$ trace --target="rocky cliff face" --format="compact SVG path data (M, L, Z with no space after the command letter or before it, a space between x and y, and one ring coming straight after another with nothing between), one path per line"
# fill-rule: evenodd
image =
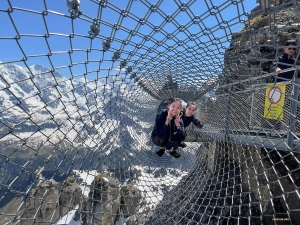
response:
M120 201L120 197L119 182L118 180L102 174L99 174L95 179L92 184L91 191L87 200L83 211L87 211L82 214L82 219L84 223L82 224L90 225L94 224L101 225L113 225L117 219L117 214L119 209Z
M65 182L62 190L61 191L59 198L59 202L60 216L66 215L70 210L70 209L74 209L75 206L79 203L81 198L82 198L82 193L81 189L77 183L76 184L76 179L72 177L69 177Z
M118 179L111 177L106 174L98 174L95 178L90 187L90 191L88 196L83 195L82 190L77 182L78 179L74 177L68 177L62 184L54 181L44 181L39 184L37 188L33 189L26 202L22 218L28 218L20 222L21 225L28 225L33 223L33 219L36 223L41 222L49 222L55 223L62 217L77 207L79 208L76 212L73 221L81 221L83 225L114 225L122 213L126 217L133 216L142 198L140 190L131 184L121 187Z
M139 203L141 198L141 194L139 190L131 184L124 186L120 189L120 184L118 180L109 176L105 174L99 174L95 179L92 184L90 194L89 192L89 197L84 199L81 209L76 212L75 220L79 220L81 218L83 222L83 225L114 225L117 220L119 219L121 211L125 217L129 216L134 215L136 208Z
M135 213L136 208L138 205L142 196L141 197L141 192L137 188L130 184L121 188L121 203L120 208L125 216L126 217L134 215Z
M253 10L249 16L249 20L245 22L245 26L241 31L233 33L230 45L230 47L226 50L224 60L224 69L223 73L224 77L224 83L230 83L259 76L269 72L272 63L283 51L282 47L287 40L293 39L299 42L300 38L299 15L300 8L292 1L284 1L275 0L271 1L261 1L261 5ZM238 89L244 89L247 85L255 83L260 83L262 80L258 80L256 81L247 82L239 85ZM269 81L271 77L265 77L263 81Z
M30 196L26 202L25 210L22 216L24 218L28 218L28 220L21 220L20 225L27 225L32 224L34 217L36 222L53 222L57 221L60 217L65 215L70 209L72 209L79 203L81 194L81 189L77 183L75 182L75 178L68 177L62 186L54 181L46 181L39 184L37 188L33 190Z

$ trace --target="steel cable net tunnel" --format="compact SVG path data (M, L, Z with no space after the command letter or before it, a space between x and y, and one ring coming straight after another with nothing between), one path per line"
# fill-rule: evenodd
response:
M293 78L274 83L272 68L278 66L278 57L287 49L284 45L286 40L293 39L299 43L299 1L262 0L258 1L211 1L147 0L111 1L85 0L52 1L48 0L32 1L7 0L0 2L0 193L0 224L184 224L299 224L300 146L298 55L298 43L294 47L294 62L281 72L293 73ZM156 116L171 96L181 98L185 103L191 101L196 102L198 107L195 118L205 115L204 127L199 129L191 125L187 128L186 147L178 149L181 156L178 160L167 153L160 157L154 153L160 148L151 143L151 134Z

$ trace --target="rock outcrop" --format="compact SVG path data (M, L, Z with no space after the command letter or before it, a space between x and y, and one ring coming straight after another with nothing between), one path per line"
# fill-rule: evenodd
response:
M141 194L139 190L131 184L124 186L120 189L120 185L118 180L109 176L106 174L100 174L96 176L96 177L91 186L91 190L89 194L89 197L84 200L81 210L76 212L75 220L79 220L81 216L84 225L114 225L119 218L122 210L123 215L127 217L135 214L136 209L141 199Z
M141 191L132 185L130 184L121 188L121 200L120 211L121 209L125 217L131 216L135 214L136 207L137 207L141 199Z
M70 209L74 209L75 206L79 203L81 198L82 198L82 191L80 187L76 182L76 179L73 177L68 177L64 183L63 188L61 191L59 198L60 214L60 216L66 215L70 210Z
M62 185L54 181L44 181L39 184L38 187L32 190L30 197L27 199L26 204L25 210L21 218L28 218L28 220L21 220L20 223L22 225L28 225L33 223L33 217L36 223L39 222L55 222L61 217L65 215L69 210L74 208L79 202L82 194L81 189L77 183L75 182L75 178L69 177L65 181Z
M79 180L74 177L68 177L65 181L61 183L51 180L46 180L40 183L37 188L33 189L26 201L26 205L22 216L23 220L19 221L21 225L27 225L32 224L34 220L36 223L43 222L54 223L59 219L78 206L79 209L75 212L74 221L82 220L83 225L114 225L122 213L126 218L134 215L141 200L141 193L139 189L130 184L120 187L119 180L106 174L98 174L95 178L90 187L89 195L84 197L82 190L77 182Z
M100 173L98 176L96 176L91 186L91 190L89 194L89 198L84 201L83 207L81 215L82 220L84 225L113 225L117 219L118 212L120 203L120 199L119 182L118 180Z
M283 50L282 47L286 41L292 39L300 41L299 12L300 9L286 0L284 6L282 1L275 0L273 1L260 1L264 3L256 8L249 16L249 20L244 22L245 26L241 31L233 33L230 45L230 47L226 50L224 60L223 83L233 83L233 82L260 76L266 73L270 72L270 67L273 61L280 55ZM257 83L266 82L270 81L270 77L266 77L266 78L253 80L242 84L235 85L234 88L239 90L244 89L249 85ZM274 13L270 13L270 9L274 11Z

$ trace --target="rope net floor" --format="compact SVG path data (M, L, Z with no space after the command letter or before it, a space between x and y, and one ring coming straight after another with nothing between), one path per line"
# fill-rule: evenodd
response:
M42 0L30 1L2 0L0 6L0 224L67 224L71 225L88 224L137 224L193 225L200 224L299 224L300 146L298 55L298 43L294 47L294 62L281 72L292 73L293 78L273 83L272 78L276 77L272 65L278 66L278 58L286 49L285 40L293 39L300 43L299 2L294 0L246 0L192 0L185 2L178 0L76 0L58 1ZM176 159L168 154L159 157L154 153L159 149L150 140L156 114L161 111L161 103L171 97L178 97L186 102L193 101L199 106L195 117L205 114L205 124L202 130L190 125L187 130L186 147L179 150L181 157Z

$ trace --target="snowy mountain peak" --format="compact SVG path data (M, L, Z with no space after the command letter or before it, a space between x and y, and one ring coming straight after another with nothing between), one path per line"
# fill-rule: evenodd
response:
M46 72L50 70L40 65L36 64L35 64L29 67L32 72L35 71L42 72Z
M23 121L26 114L35 112L35 116L39 120L47 120L50 114L49 109L53 115L59 113L66 104L71 114L79 109L85 111L89 105L87 104L95 104L95 99L92 94L88 94L86 90L91 90L88 83L84 89L84 83L77 81L72 82L57 72L47 72L50 70L38 64L30 66L29 68L20 66L15 64L2 64L0 66L1 74L4 79L0 79L0 104L6 112L3 116L5 115L5 118L0 118L11 123ZM16 106L17 102L21 102L21 107ZM44 108L46 104L48 111ZM76 104L74 103L74 99L76 99Z

